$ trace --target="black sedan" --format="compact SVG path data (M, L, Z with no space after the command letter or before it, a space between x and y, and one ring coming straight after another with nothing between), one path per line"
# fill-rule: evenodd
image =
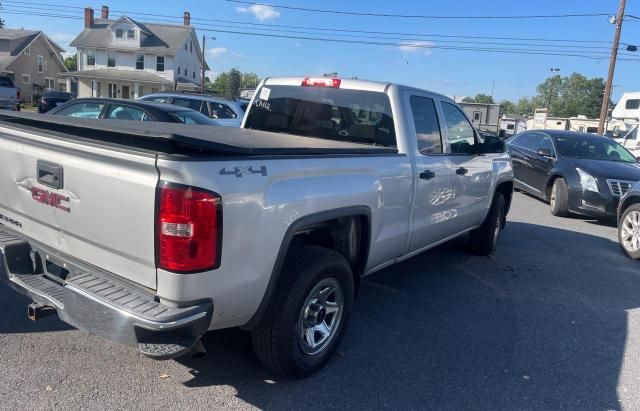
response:
M52 90L44 91L42 95L38 101L38 113L45 113L73 99L74 98L73 94L66 92Z
M622 146L607 137L577 132L553 130L536 130L521 133L508 140L507 144L512 160L516 187L549 202L552 214L559 216L567 216L572 213L598 218L615 218L619 201L636 182L640 181L640 166L636 158Z
M71 101L47 113L49 115L57 115L81 118L126 120L133 121L147 121L177 123L209 125L219 125L216 121L200 113L188 108L165 104L119 99L93 98L79 98Z

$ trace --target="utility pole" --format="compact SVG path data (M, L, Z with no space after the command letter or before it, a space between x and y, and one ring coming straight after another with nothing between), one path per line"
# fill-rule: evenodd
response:
M616 20L616 27L612 49L608 74L608 76L605 88L600 116L598 130L598 134L604 134L605 123L608 112L610 96L617 58L619 43L622 27L626 3L626 0L620 0L619 8Z
M205 51L206 49L205 44L206 38L204 34L202 37L202 62L201 89L201 93L204 94L205 90L205 69L206 65L205 58Z

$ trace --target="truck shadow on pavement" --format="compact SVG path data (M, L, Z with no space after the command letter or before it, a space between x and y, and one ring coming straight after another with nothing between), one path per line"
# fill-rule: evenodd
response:
M470 256L463 241L452 242L368 277L363 283L346 338L338 354L323 371L304 380L296 381L283 379L262 368L252 356L249 335L238 330L209 333L203 340L209 355L204 359L185 359L180 362L191 369L192 378L184 384L190 387L230 385L236 389L238 398L262 409L294 409L320 403L322 408L343 408L528 409L532 408L569 409L619 409L618 387L627 336L627 310L640 307L640 284L639 265L623 256L615 242L604 238L551 227L521 223L508 223L495 257Z
M28 320L27 315L27 307L32 302L29 298L18 293L4 285L0 285L0 311L2 318L0 322L0 334L47 332L73 330L73 327L59 320L56 315L53 315L35 322Z

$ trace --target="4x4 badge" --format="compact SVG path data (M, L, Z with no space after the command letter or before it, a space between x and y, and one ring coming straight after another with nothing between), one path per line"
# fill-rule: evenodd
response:
M235 175L237 178L241 177L245 174L260 174L263 176L267 176L267 170L266 166L260 166L260 168L255 168L252 166L247 167L234 167L233 169L227 170L226 167L220 170L219 175Z

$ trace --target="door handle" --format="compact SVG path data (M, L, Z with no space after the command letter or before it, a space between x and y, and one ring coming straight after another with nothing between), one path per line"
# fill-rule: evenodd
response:
M463 176L467 174L469 170L463 167L461 167L456 170L456 174Z
M419 175L420 178L425 180L429 180L435 177L436 175L436 173L430 170L426 170L422 172Z

